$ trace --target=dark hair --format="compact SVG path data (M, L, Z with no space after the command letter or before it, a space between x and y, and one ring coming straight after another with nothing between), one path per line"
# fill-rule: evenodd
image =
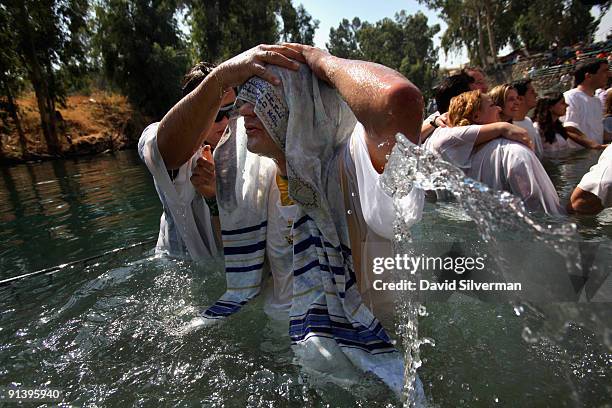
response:
M596 74L602 64L608 65L607 59L599 59L590 59L582 62L578 64L574 72L574 88L584 82L587 73Z
M553 144L556 139L556 133L559 133L564 139L568 138L567 132L558 118L554 121L552 119L552 115L549 109L565 97L559 92L554 92L548 94L543 97L538 99L532 120L537 123L540 134L544 137L546 142Z
M528 78L522 78L524 79L517 80L513 82L512 81L512 86L517 92L519 96L525 96L529 86L532 82L532 80Z
M190 69L188 73L184 76L182 86L182 96L184 97L193 91L212 71L216 67L214 64L206 62L200 62Z
M608 90L607 93L605 101L605 108L604 115L607 116L612 116L612 91Z
M461 73L444 78L440 84L435 89L435 98L438 110L440 113L444 113L448 111L451 99L456 96L466 92L470 91L470 84L474 83L474 79L465 73L461 72Z

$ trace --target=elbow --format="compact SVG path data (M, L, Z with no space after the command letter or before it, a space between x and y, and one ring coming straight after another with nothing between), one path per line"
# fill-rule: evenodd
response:
M400 83L392 85L387 91L385 97L388 112L391 112L394 131L402 133L410 140L414 143L418 143L420 136L423 117L424 105L424 100L421 91L414 85L405 79Z

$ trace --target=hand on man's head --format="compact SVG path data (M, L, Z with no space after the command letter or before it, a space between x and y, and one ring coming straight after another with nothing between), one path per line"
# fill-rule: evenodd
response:
M289 47L282 45L258 45L224 62L217 67L216 72L224 88L236 87L244 83L250 78L254 76L258 76L271 83L276 85L280 84L280 80L265 67L270 64L293 70L298 70L299 64L295 61L305 62L304 56L299 52Z

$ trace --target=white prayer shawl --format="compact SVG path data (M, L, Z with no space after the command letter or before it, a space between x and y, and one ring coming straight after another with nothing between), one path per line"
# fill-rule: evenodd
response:
M523 145L500 137L473 149L480 129L479 125L472 126L437 129L425 144L426 148L441 156L445 160L461 168L468 177L481 182L494 189L508 191L518 196L523 202L528 211L543 211L550 214L564 214L564 210L560 204L558 195L551 181L540 162L532 151Z
M190 181L192 171L196 164L195 154L188 162L181 166L175 179L171 180L157 144L157 132L159 123L153 123L145 129L139 141L138 149L139 154L154 178L155 186L163 206L164 211L160 220L160 230L156 247L156 252L183 257L197 261L208 259L218 254L218 250L209 209L201 195L197 193Z
M290 197L300 206L293 227L293 293L289 332L296 355L310 366L322 371L335 372L347 359L357 368L375 373L396 392L400 392L403 380L403 360L380 323L363 303L356 284L339 171L339 151L355 127L356 118L336 91L319 81L305 65L297 73L270 67L282 80L282 86L274 87L256 77L248 81L239 94L239 99L255 102L255 112L273 138L286 153ZM242 306L259 293L265 256L268 190L274 181L274 162L246 151L246 137L243 122L239 121L227 137L222 140L215 151L218 182L218 199L226 263L227 292L203 314L204 319L220 319L238 311Z

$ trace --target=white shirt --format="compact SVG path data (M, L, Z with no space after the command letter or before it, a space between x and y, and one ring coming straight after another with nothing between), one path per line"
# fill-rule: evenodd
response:
M559 133L555 133L555 140L552 144L546 141L543 135L540 136L543 152L543 156L553 156L565 151L572 149L569 143L569 139L564 139ZM539 126L537 122L533 124L535 128L539 133Z
M209 209L204 199L195 189L190 179L198 157L196 154L180 167L177 176L171 179L157 145L157 130L160 123L153 123L144 130L139 140L138 151L140 156L153 176L156 189L164 209L160 221L160 229L156 249L156 253L164 253L172 256L195 260L204 260L216 255L221 245L216 241Z
M535 149L535 153L538 158L542 158L543 152L543 148L542 141L539 134L532 121L529 117L525 116L523 120L519 121L514 121L511 123L526 130L534 144Z
M603 143L603 109L600 100L596 97L588 95L577 88L574 88L564 93L565 100L568 105L567 111L563 121L564 126L571 126L576 128L597 143ZM584 147L570 140L569 143L572 147L582 148Z
M268 207L268 223L266 239L266 260L272 275L272 287L267 286L265 292L265 303L264 310L270 316L279 320L286 319L291 305L293 293L293 249L292 240L293 224L298 209L298 205L282 206L280 200L280 192L274 180L269 192Z
M600 157L597 164L591 167L588 173L585 174L578 185L582 190L590 192L599 197L603 206L607 208L612 206L612 146L608 146L603 152Z

